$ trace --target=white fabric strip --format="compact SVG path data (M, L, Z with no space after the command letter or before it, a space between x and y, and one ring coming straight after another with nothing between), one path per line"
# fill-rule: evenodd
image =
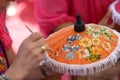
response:
M110 5L110 10L112 10L112 20L119 25L120 25L120 13L117 12L115 8L115 5L119 2L120 2L119 0L117 0Z

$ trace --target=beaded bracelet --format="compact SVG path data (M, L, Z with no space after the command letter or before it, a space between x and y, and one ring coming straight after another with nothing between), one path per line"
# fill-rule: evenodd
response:
M0 80L9 80L11 79L7 78L3 73L1 76L0 74Z

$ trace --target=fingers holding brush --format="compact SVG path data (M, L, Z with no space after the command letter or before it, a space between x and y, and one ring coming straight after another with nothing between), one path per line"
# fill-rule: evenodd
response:
M53 53L53 51L48 46L47 44L41 47L45 52L46 50L50 52ZM35 43L38 44L38 43L41 42L42 45L44 43L45 44L46 43L45 39L43 37L41 34L40 37L41 37L41 41L39 41L38 43ZM31 34L34 34L34 32L27 25L24 26L31 32ZM35 34L36 35L36 34ZM34 35L33 35L34 36Z

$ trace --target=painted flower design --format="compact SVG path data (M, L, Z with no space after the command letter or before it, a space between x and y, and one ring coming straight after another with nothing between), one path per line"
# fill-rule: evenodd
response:
M114 35L110 30L103 26L101 26L92 24L86 27L85 35L84 33L82 36L82 33L80 34L77 33L76 35L70 35L67 39L68 44L65 44L62 49L65 52L67 52L66 57L66 59L71 59L75 58L74 52L77 52L79 57L79 59L84 58L88 61L93 62L99 60L101 57L101 52L104 51L110 51L112 46L111 46L109 42L106 42L102 41L102 38L106 40L106 39L112 41L114 41L114 39L112 38ZM77 44L75 43L74 45L74 42L78 42ZM91 37L88 37L89 36Z
M106 38L109 40L114 42L114 39L112 37L113 35L114 34L105 28L101 28L103 29L101 30Z
M97 27L91 26L87 28L86 33L91 36L95 38L96 38L100 37L102 33L99 28L100 27Z
M79 46L86 47L88 47L92 45L92 43L90 39L85 37L83 38L79 41Z
M79 49L77 53L78 53L79 57L79 59L84 58L88 56L90 55L86 55L90 53L85 49ZM85 52L86 52L86 53L85 54Z
M90 51L91 53L96 55L97 54L101 54L99 53L101 50L101 48L97 48L99 47L95 45L93 45L90 47Z
M95 45L99 45L101 41L100 40L99 38L93 38L92 40L92 44Z
M107 51L111 50L111 46L109 42L103 42L102 44L102 48Z

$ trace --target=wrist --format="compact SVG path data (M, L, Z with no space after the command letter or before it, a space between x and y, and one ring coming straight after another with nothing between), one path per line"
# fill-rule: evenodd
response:
M7 79L8 77L8 80L22 80L22 79L18 74L14 74L13 72L10 72L8 71L4 74Z
M74 24L71 22L65 22L67 23L63 23L59 25L55 28L53 32L55 32L63 28L68 27Z
M13 67L12 69L11 67L6 71L5 76L11 80L23 80L25 78L26 74L25 72L22 72L22 70L16 69Z
M1 76L0 74L0 80L10 80L12 79L7 78L3 73Z

